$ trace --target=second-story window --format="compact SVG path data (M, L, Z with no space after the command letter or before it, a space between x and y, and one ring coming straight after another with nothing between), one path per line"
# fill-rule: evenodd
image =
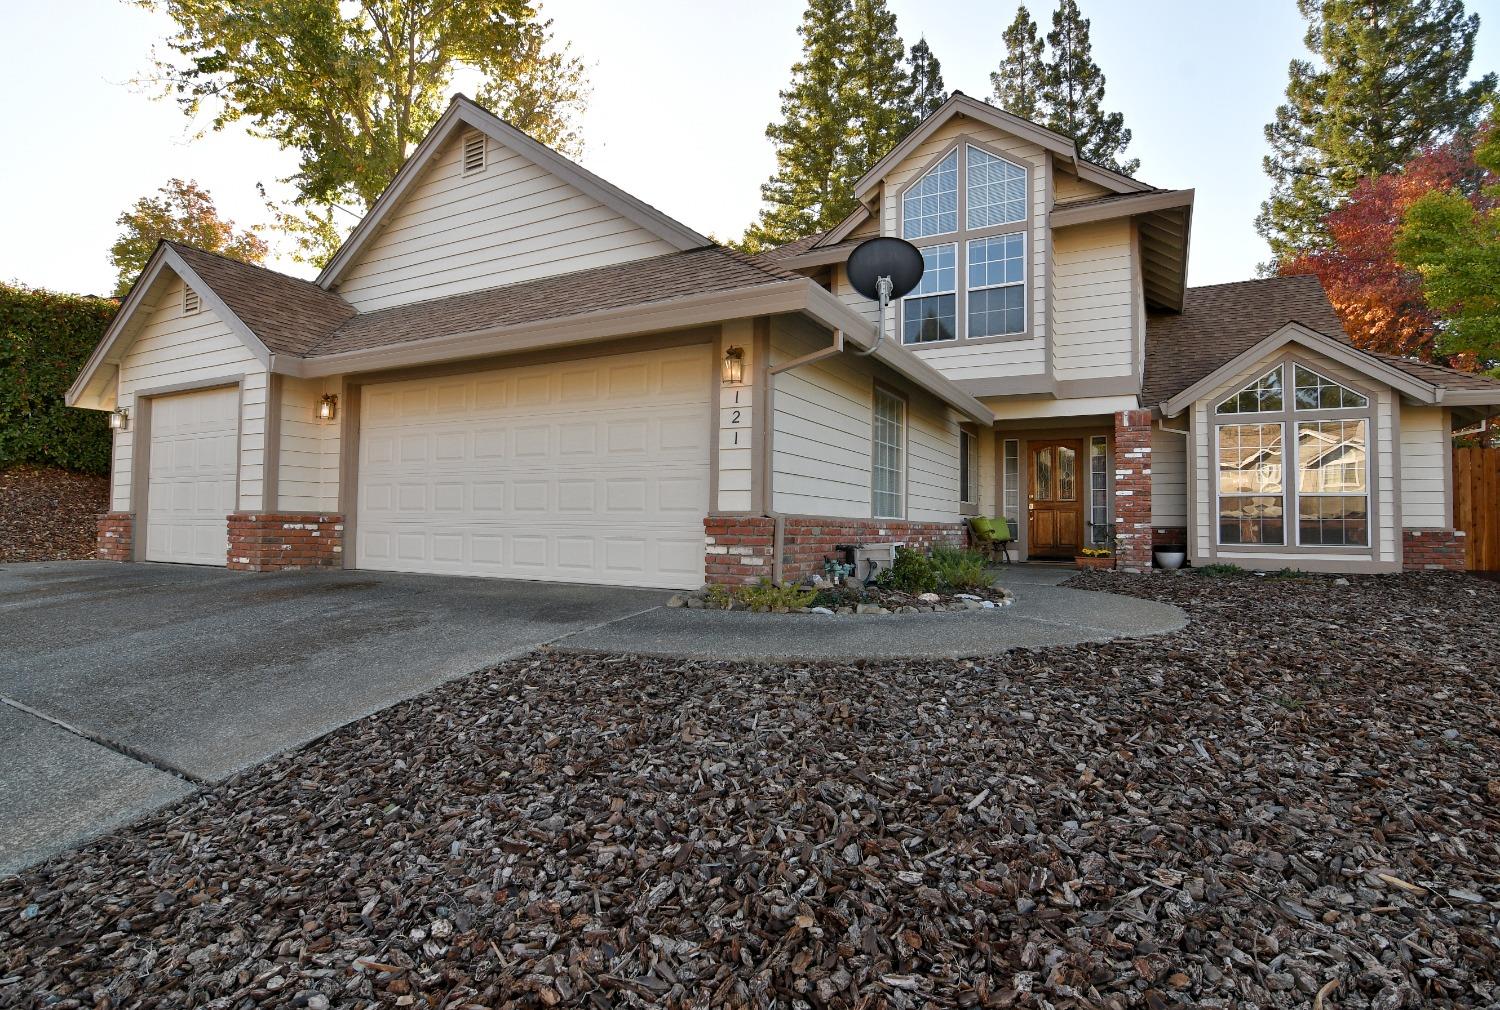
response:
M926 272L918 288L905 298L899 317L902 343L910 344L1024 336L1028 331L1026 277L1029 176L1025 167L964 141L937 160L900 195L901 235L922 250Z

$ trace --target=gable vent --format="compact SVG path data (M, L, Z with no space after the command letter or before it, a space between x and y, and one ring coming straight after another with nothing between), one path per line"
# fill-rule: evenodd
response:
M190 287L185 285L183 296L183 310L184 314L193 314L198 312L201 307L201 302L199 294Z
M486 135L480 131L471 130L465 133L463 144L463 174L468 175L483 171L486 166Z

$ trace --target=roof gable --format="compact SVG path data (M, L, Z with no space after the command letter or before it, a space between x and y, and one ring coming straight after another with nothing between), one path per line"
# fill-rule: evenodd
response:
M660 246L644 255L701 248L711 244L711 240L635 198L521 132L461 95L458 95L316 280L325 290L346 281L365 258L399 209L444 155L454 159L458 135L472 129L487 136L492 156L506 158L508 163L496 168L530 169L531 177L544 174L569 190L567 195L581 198L573 209L607 208L615 217L646 234ZM400 249L388 249L376 255L402 256ZM449 227L460 227L456 220Z

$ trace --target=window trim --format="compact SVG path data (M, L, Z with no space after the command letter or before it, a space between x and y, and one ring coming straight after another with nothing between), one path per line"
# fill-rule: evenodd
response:
M895 207L894 233L905 239L904 198L909 190L920 182L950 154L959 149L957 231L907 240L924 248L953 242L957 244L956 263L955 338L901 346L915 349L1029 340L1035 336L1033 318L1036 293L1033 265L1029 261L1035 254L1036 207L1035 190L1038 177L1045 169L1000 150L970 134L960 134L952 139L913 174L912 178L894 191ZM974 337L968 335L968 241L1017 232L1025 234L1023 297L1025 326L1021 333ZM966 228L968 207L967 181L968 159L966 150L970 147L1019 167L1024 171L1027 197L1025 205L1026 215L1022 221L972 230ZM896 312L895 339L901 343L904 314L904 306Z
M972 263L971 251L974 244L1018 234L1021 239L1021 280L1017 282L972 286L966 269L964 278L965 298L965 312L963 330L965 337L971 341L1002 339L1014 339L1029 332L1031 314L1028 308L1026 295L1028 287L1029 273L1026 265L1030 246L1026 232L1008 232L998 235L988 235L966 240L965 267ZM969 297L976 291L1002 290L1010 287L1020 287L1022 292L1021 307L1023 327L1016 333L988 334L977 337L968 336L969 316L967 310Z
M1023 479L1021 443L1022 439L1018 437L997 439L999 454L998 480L1000 493L997 503L998 516L1005 518L1012 526L1011 535L1019 539L1021 535L1019 529L1024 517L1020 510L1022 501ZM1007 499L1014 496L1014 517L1007 513ZM1015 465L1014 480L1010 480L1010 475L1007 469L1013 458ZM1009 456L1013 448L1014 456Z
M962 231L964 202L963 195L966 162L955 146L947 149L925 167L918 175L902 188L897 201L897 211L900 223L899 229L903 238L913 243L926 242L930 245L942 244L931 240L944 236L957 234ZM954 157L955 185L955 229L951 231L939 231L917 236L908 236L907 229L906 201L919 186L940 169L950 156Z
M1212 545L1213 557L1249 558L1268 553L1348 555L1378 561L1380 550L1380 494L1374 462L1379 457L1378 429L1379 393L1366 385L1333 377L1327 368L1292 350L1277 355L1273 368L1281 371L1283 383L1283 406L1282 410L1224 415L1215 414L1216 406L1274 369L1263 362L1257 364L1246 379L1237 380L1229 392L1207 396L1204 400L1212 465L1207 478L1213 483ZM1365 468L1367 539L1365 544L1327 545L1302 543L1300 524L1300 465L1296 446L1297 425L1305 421L1361 420L1365 422ZM1220 494L1218 460L1221 427L1236 424L1279 424L1282 430L1283 543L1271 545L1223 543L1220 525ZM1294 389L1290 385L1297 364L1366 398L1366 407L1296 409Z
M870 511L872 519L905 519L909 508L909 478L910 406L909 398L902 391L875 380L872 385L870 443L871 474L870 493ZM876 410L882 396L900 404L900 466L897 472L900 499L899 514L885 515L877 511L875 478L877 469L875 428L877 420Z
M962 515L977 515L982 495L981 490L980 439L978 427L967 424L960 424L959 430L959 510Z

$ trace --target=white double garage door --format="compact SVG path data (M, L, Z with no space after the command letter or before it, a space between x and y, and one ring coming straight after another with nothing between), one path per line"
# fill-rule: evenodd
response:
M707 512L712 360L707 346L698 345L474 373L367 385L361 389L355 563L367 569L673 588L696 588L704 579L704 516Z

